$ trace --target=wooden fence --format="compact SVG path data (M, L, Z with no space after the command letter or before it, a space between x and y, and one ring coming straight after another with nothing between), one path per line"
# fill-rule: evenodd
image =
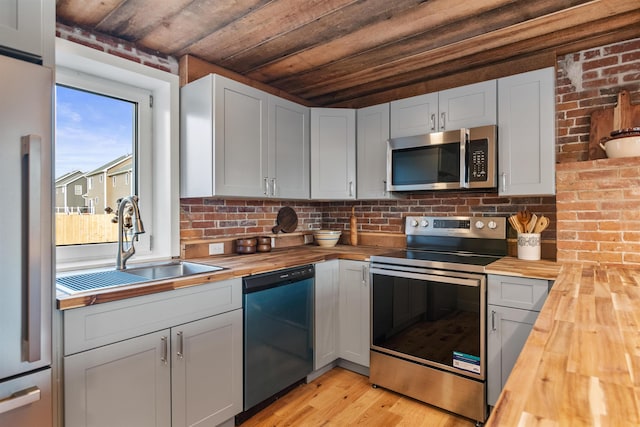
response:
M118 240L117 231L117 224L110 222L114 214L65 214L55 213L56 239L56 245L66 245L95 243L114 242Z

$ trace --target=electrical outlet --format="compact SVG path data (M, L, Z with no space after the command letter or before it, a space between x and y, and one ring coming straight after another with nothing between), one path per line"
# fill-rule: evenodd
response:
M222 254L224 253L224 243L212 243L210 244L209 245L209 255L213 255Z
M308 244L313 243L313 235L309 234L305 234L304 237L304 244Z

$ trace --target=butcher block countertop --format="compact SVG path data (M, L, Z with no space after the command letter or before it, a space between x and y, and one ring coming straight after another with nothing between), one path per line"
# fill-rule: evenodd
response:
M531 261L523 260L513 257L505 257L485 267L485 273L490 274L505 275L538 279L555 280L561 270L561 265L553 261L545 260Z
M70 295L61 292L57 292L57 307L61 310L76 308L139 296L188 287L205 283L240 277L301 265L310 264L332 259L344 259L368 261L370 256L391 251L389 248L341 245L330 248L322 248L313 244L280 249L275 249L270 252L241 255L222 255L203 258L194 258L187 261L219 266L225 270L173 279L161 280L86 292Z
M527 341L509 377L486 426L640 426L640 269L602 266L569 264L563 266Z

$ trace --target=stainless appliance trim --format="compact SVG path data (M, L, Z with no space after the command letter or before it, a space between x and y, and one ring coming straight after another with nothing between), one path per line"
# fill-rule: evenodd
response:
M434 405L450 411L481 422L485 421L487 417L487 407L484 381L478 381L405 360L380 353L374 350L370 351L370 382L424 402L428 402ZM430 387L424 387L427 383Z

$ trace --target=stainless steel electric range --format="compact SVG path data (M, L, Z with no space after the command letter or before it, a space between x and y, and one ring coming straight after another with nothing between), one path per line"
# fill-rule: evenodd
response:
M370 381L375 385L390 389L482 423L487 418L486 384L486 282L485 267L507 254L506 217L415 217L406 217L406 249L371 257L371 344Z

